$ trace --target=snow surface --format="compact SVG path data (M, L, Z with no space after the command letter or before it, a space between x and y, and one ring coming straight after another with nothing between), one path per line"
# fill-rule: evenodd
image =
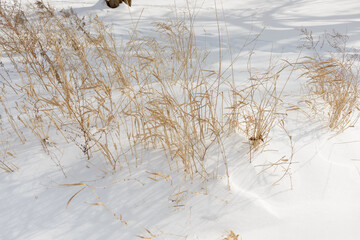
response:
M360 124L336 136L322 122L307 117L299 112L291 111L286 119L286 127L293 140L295 152L291 169L292 179L287 176L274 187L273 180L282 172L259 173L259 163L275 160L290 154L290 143L288 137L274 131L270 145L250 163L244 138L234 135L224 141L229 164L231 191L228 190L225 179L209 180L205 188L203 184L188 181L176 187L163 180L156 182L150 179L147 171L171 174L175 179L177 173L169 172L166 161L160 152L147 153L143 158L157 164L142 164L130 174L127 170L113 173L103 173L82 160L82 153L73 146L66 146L59 152L54 149L66 172L66 178L56 165L35 141L21 145L17 142L10 144L16 156L15 162L20 168L13 173L0 173L0 240L81 239L120 239L124 240L141 239L137 236L150 237L147 229L159 239L213 240L222 238L230 229L246 240L302 240L306 239L327 240L359 240L360 234ZM355 0L298 1L288 0L227 0L222 2L216 1L221 29L225 30L225 22L221 12L223 8L232 51L237 53L250 33L254 35L263 31L256 43L254 59L254 65L259 66L267 65L270 53L286 58L294 58L299 53L300 29L305 27L317 35L334 29L350 36L349 45L360 48L360 2ZM186 1L182 0L133 0L132 8L122 5L116 9L108 9L101 0L48 0L57 9L72 7L80 15L97 15L110 26L117 39L126 41L134 23L139 20L138 30L146 34L153 21L161 21L173 17L175 5L178 11L187 11ZM196 27L210 51L216 52L218 48L217 26L214 1L209 0L203 1L190 1L190 7L197 12ZM67 202L82 186L65 187L60 184L84 182L94 187L108 187L96 189L96 193L111 211L126 220L127 226L102 207L85 204L98 202L90 188L85 189L74 197L66 209ZM297 77L292 76L286 92L300 94L300 86ZM183 206L175 206L173 201L175 197L183 198L180 202ZM229 61L229 55L224 54L223 64ZM297 100L289 99L296 105Z

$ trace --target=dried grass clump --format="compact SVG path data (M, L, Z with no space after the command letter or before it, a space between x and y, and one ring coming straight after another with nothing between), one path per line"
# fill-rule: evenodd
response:
M127 90L128 102L123 110L126 116L130 118L133 124L131 130L134 142L139 143L149 148L161 148L165 151L169 159L175 160L177 168L181 166L188 175L193 176L198 173L202 177L207 178L209 174L206 169L205 158L208 149L215 144L221 145L222 124L219 119L222 97L217 87L219 79L211 76L202 70L207 54L197 48L193 29L182 20L155 23L156 30L159 35L159 40L151 38L140 38L130 43L132 55L132 59L136 64L132 64L133 82L140 83ZM171 161L168 166L173 167Z
M270 141L269 136L271 131L279 122L283 117L280 111L281 100L283 92L288 80L292 73L292 69L284 84L280 88L279 83L279 79L283 72L287 66L287 64L275 64L270 61L268 68L263 72L257 72L251 68L249 71L249 79L248 86L238 89L233 89L233 98L235 100L230 108L231 112L229 115L228 122L230 129L234 131L240 131L246 136L249 141L251 152L255 152L261 150Z
M235 234L231 229L229 232L228 230L228 235L222 240L239 240L239 234Z
M317 41L315 44L310 32L303 30L307 40L311 42L307 47L314 52L313 57L305 57L305 59L301 64L301 69L305 72L301 75L307 78L306 88L308 92L308 103L315 113L326 116L329 128L337 132L341 132L355 124L359 116L359 91L358 87L359 83L359 74L356 62L357 55L353 55L348 52L346 43L348 38L338 33L330 34L326 34L321 44ZM330 47L331 51L328 56L323 56L318 52L326 46Z
M105 30L104 25L95 18L87 22L77 16L72 10L57 12L52 8L41 1L29 6L26 12L18 5L0 5L0 45L20 77L21 83L12 86L16 94L22 95L22 100L17 102L18 118L20 122L37 136L41 142L51 138L49 131L56 130L61 133L68 142L74 142L84 153L89 160L93 149L108 153L101 139L105 136L105 131L112 123L114 106L111 92L115 88L123 88L129 84L122 74L122 57L117 53L113 39ZM116 166L116 161L111 154L104 154L112 167Z

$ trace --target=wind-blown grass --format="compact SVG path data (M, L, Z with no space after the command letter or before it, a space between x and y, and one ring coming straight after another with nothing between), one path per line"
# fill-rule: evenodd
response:
M306 88L308 92L308 100L307 102L316 113L325 117L329 128L339 133L343 131L349 127L354 126L359 116L358 111L360 110L358 106L359 102L359 76L358 67L356 64L356 55L349 54L347 50L347 36L338 33L330 34L325 34L323 38L316 42L309 31L303 30L307 43L306 47L312 51L313 56L304 58L304 62L299 63L303 72L301 76L305 76L307 79ZM330 48L329 56L323 56L318 52L325 46Z
M247 138L250 149L250 154L263 148L270 141L269 134L274 127L279 124L279 108L283 91L286 85L279 87L277 82L286 66L270 63L268 68L260 72L247 67L249 78L244 81L242 87L236 86L233 74L231 83L221 71L221 53L218 60L219 67L215 70L207 68L208 51L197 46L197 39L194 29L194 17L190 14L189 19L172 19L167 21L154 23L154 37L143 36L137 29L130 33L130 41L119 46L113 36L99 19L89 17L89 19L80 18L71 10L57 12L50 6L38 1L25 11L18 5L0 5L0 46L16 71L20 80L13 84L6 75L1 75L8 90L22 97L16 104L15 110L17 114L13 122L15 130L21 125L32 132L38 139L42 145L55 144L58 139L53 139L54 132L62 136L66 143L76 145L83 153L86 160L91 162L94 154L104 159L110 171L127 166L131 172L132 167L138 165L139 150L161 149L167 157L169 169L180 171L191 178L198 177L205 180L218 171L207 161L209 152L217 152L229 178L226 153L223 144L223 138L232 132L243 135Z

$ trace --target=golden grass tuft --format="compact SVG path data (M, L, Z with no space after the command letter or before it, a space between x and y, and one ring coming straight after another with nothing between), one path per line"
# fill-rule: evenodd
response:
M93 150L102 151L112 167L116 167L116 160L101 141L114 118L112 92L113 88L123 88L128 84L122 74L121 63L121 57L114 48L115 43L111 36L107 35L104 25L94 17L89 23L85 23L84 19L79 18L72 10L57 12L48 5L38 1L25 12L16 5L10 6L0 5L1 30L0 45L20 77L22 83L11 86L17 95L22 95L23 99L17 102L18 119L21 124L32 131L42 142L50 138L49 131L56 130L69 142L74 142L81 150L89 161ZM7 77L2 75L3 80Z
M347 43L348 37L335 32L332 34L325 34L322 40L322 44L315 43L309 31L302 30L308 42L308 47L313 53L314 57L306 57L300 64L303 74L301 75L307 78L306 87L308 94L308 100L306 101L315 112L320 115L325 115L328 127L333 130L339 133L350 127L354 126L359 117L359 87L359 76L358 67L356 64L356 55L348 54ZM328 56L320 55L318 51L325 46L324 45L328 46L331 50Z
M268 67L265 71L257 72L252 69L248 69L249 77L247 86L239 89L232 89L233 99L233 103L230 107L231 111L229 114L228 125L232 131L239 131L246 136L249 142L251 150L250 153L258 151L264 148L270 141L269 136L271 131L285 116L281 111L282 97L284 89L294 69L292 68L287 78L281 87L279 84L279 79L285 69L289 67L287 63L281 64L270 61Z
M228 230L228 235L222 240L239 240L239 234L235 234L231 229L229 232Z

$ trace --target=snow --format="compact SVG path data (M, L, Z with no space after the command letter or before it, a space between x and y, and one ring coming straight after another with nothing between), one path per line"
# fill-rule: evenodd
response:
M287 174L278 184L272 185L282 173L280 169L263 172L257 165L278 160L283 156L291 156L291 144L288 137L278 129L272 133L270 145L250 162L245 137L233 134L223 141L229 165L230 191L223 175L204 184L197 181L183 180L181 173L169 171L164 154L160 151L143 152L142 163L130 173L126 169L116 172L109 171L104 173L83 160L82 153L74 146L64 146L59 150L49 147L58 159L52 159L35 140L22 145L14 140L9 144L16 157L14 163L20 168L14 173L0 173L0 239L8 240L75 239L117 239L130 240L150 236L147 229L159 239L213 240L225 238L226 231L231 230L240 235L243 240L295 240L300 239L335 240L339 239L360 240L360 124L356 125L339 134L334 134L316 117L310 119L303 114L295 111L287 111L286 126L294 144L294 154L291 167L291 180ZM349 42L353 48L360 47L360 24L359 1L352 0L300 1L285 0L277 1L253 0L201 1L189 1L190 8L197 12L195 24L202 44L215 55L219 49L217 23L215 15L215 1L219 12L219 21L223 39L223 50L228 48L224 15L233 54L239 51L249 34L253 36L263 31L255 43L253 65L257 67L267 66L270 54L279 58L294 59L298 56L300 41L300 28L308 28L316 36L334 30L350 35ZM128 33L138 21L138 30L145 34L151 34L149 29L153 21L162 21L174 16L175 5L179 13L186 12L188 8L185 0L162 1L134 0L131 9L122 3L118 9L110 9L100 0L49 0L50 4L57 9L72 7L80 16L97 15L106 23L119 41L129 40ZM299 80L293 75L286 89L287 94L302 94ZM173 177L174 185L161 178L157 181L150 180L151 174L156 172ZM63 186L80 182L88 184L67 206L69 199L84 186ZM107 207L88 205L98 202L92 188ZM285 97L294 105L300 104L296 97ZM66 178L56 164L58 160L64 166ZM223 64L230 62L228 52L224 51ZM235 65L235 70L240 77L243 73L237 67L243 59Z

